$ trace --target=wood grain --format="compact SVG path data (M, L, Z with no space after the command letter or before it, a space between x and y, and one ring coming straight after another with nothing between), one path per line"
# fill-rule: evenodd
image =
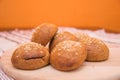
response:
M50 66L51 65L41 68L42 69L32 70L20 70L13 67L11 61L11 56L14 50L14 49L9 50L6 52L5 53L1 58L1 65L5 73L10 76L17 80L120 80L120 55L119 51L120 53L120 48L110 48L110 55L108 60L103 62L86 62L78 69L73 71L67 72L65 72L59 71Z

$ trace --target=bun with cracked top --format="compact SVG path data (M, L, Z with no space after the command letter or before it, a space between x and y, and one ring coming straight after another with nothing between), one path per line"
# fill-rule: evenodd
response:
M26 70L32 70L40 68L48 64L49 62L49 53L47 49L41 45L37 43L31 42L27 43L21 45L16 49L15 50L13 53L11 60L12 63L15 68Z

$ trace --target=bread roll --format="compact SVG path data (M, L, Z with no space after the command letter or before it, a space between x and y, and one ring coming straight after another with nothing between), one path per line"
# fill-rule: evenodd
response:
M19 69L30 70L37 69L42 67L48 64L49 62L49 53L47 49L41 45L33 42L28 42L30 43L26 43L21 45L16 49L15 50L12 56L11 61L14 67Z
M109 49L105 43L101 40L94 38L90 37L92 38L89 38L89 40L87 40L86 48L87 50L87 56L86 60L89 61L103 61L108 59L109 55Z
M52 38L58 30L58 27L56 25L52 24L51 24L46 23L42 24L35 28L34 32L33 32L31 41L34 42L41 44L45 46L47 45L47 44Z
M66 40L70 40L77 41L78 40L76 36L75 37L72 33L65 31L64 32L60 32L55 35L50 44L50 51L52 51L52 50L58 43L63 41Z
M80 42L70 40L66 40L64 41L63 41L57 44L52 51L50 57L50 62L52 66L56 69L64 71L68 71L73 70L78 68L82 65L85 60L87 55L85 46L80 43Z
M79 42L81 42L86 45L88 40L89 40L90 36L88 34L80 32L78 32L74 34L78 39Z

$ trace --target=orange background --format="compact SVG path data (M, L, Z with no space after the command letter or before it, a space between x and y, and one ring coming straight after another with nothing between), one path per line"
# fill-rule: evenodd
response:
M99 28L104 28L107 30L116 32L120 32L120 0L0 0L0 29L4 29L21 28L31 28L35 27L40 24L46 22L51 23L62 26L72 26L82 28L88 28L92 29Z

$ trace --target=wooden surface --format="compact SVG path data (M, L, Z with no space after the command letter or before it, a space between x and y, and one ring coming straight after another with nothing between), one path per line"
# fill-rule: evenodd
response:
M1 65L5 73L10 76L17 80L120 80L120 48L110 48L110 56L108 60L103 62L86 62L78 69L73 71L67 72L65 72L59 71L50 66L50 65L40 69L36 70L29 70L31 71L27 70L28 71L24 70L20 70L13 67L11 63L11 56L13 52L14 49L12 49L6 52L5 53L1 58Z

